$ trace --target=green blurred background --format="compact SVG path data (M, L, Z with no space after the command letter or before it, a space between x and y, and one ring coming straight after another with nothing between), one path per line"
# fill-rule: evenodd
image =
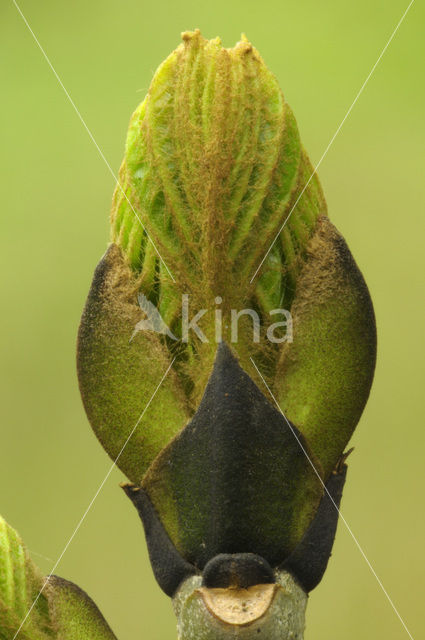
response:
M80 401L75 370L75 342L79 319L95 266L108 242L108 217L114 181L11 1L3 1L0 11L1 106L1 315L1 418L0 513L20 532L40 567L48 574L111 465L90 429ZM343 233L369 285L376 310L379 336L378 366L370 400L352 442L356 449L349 462L349 476L341 510L414 637L418 636L423 614L425 516L423 503L424 391L424 204L425 90L423 81L425 8L418 1L412 8L318 171L327 197L331 219ZM180 41L180 31L199 27L206 37L221 36L225 46L233 46L244 30L276 76L298 120L302 141L316 164L406 7L406 0L318 2L215 0L214 4L190 0L146 2L22 0L20 6L115 172L119 169L129 115L143 98L155 68ZM176 635L172 607L151 576L140 521L118 486L123 474L114 469L55 572L81 585L95 600L120 639L172 640ZM408 637L345 526L340 523L333 556L322 584L311 594L305 640L380 638L399 640Z

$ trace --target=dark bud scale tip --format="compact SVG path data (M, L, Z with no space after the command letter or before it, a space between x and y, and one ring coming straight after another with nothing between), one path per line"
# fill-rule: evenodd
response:
M210 588L247 587L274 582L274 570L283 568L291 573L307 592L320 582L330 555L337 525L338 512L346 471L345 466L328 480L324 494L322 485L296 438L303 438L269 403L242 369L228 347L222 342L202 403L193 419L170 444L141 487L127 484L123 488L136 507L143 522L152 567L159 585L167 595L172 596L182 581L191 575L202 574L204 586ZM165 478L164 490L173 496L176 521L168 519L169 512L162 509L162 484ZM313 508L309 509L309 519L301 512L302 527L298 526L301 511L294 507L300 494L304 505L314 496ZM293 479L298 473L302 482L311 482L316 491L306 493ZM165 472L171 468L172 472L168 479ZM271 523L270 535L264 535Z

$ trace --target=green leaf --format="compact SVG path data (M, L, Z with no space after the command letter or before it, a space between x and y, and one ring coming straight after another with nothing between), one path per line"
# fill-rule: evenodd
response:
M45 580L38 569L33 563L18 534L0 517L0 640L11 640L17 631L44 584ZM19 634L19 640L45 640L56 637L50 620L46 595L42 593L23 626Z
M76 585L56 576L51 576L46 589L49 605L50 618L56 631L56 639L61 640L117 640L115 636L96 605L86 593Z
M0 517L0 640L12 640L19 630L16 640L117 640L94 602L76 585L55 576L44 578L29 556L28 552L18 534Z
M264 327L271 309L290 305L294 290L294 281L302 266L305 248L316 226L318 216L326 214L326 205L318 179L302 146L295 118L274 77L255 48L244 37L232 48L223 47L219 39L205 40L198 31L183 33L183 42L160 66L154 76L148 94L131 118L124 158L120 173L121 186L116 187L111 214L111 239L123 252L131 269L138 275L138 287L159 309L164 320L175 334L179 335L181 319L181 293L189 294L192 311L209 310L202 320L202 330L210 341L214 341L214 299L221 296L223 316L230 319L231 310L254 309L259 313ZM189 345L182 344L177 356L176 369L190 405L196 410L205 387L215 354L213 349L190 334ZM252 326L246 316L240 320L238 351L246 371L250 369L249 357L258 346L252 344ZM269 368L275 368L279 350L277 345L265 345L265 329L261 344ZM249 281L286 220L285 230L265 261L254 283ZM223 338L230 342L230 320L223 323ZM173 283L162 258L176 279ZM159 256L149 238L155 243ZM288 216L297 201L296 209Z
M116 190L111 214L111 239L122 248L134 270L145 278L150 270L149 241L140 224L140 219L182 288L200 297L220 295L224 298L234 297L236 283L242 287L237 294L250 295L249 280L312 173L308 157L302 148L295 118L281 92L276 79L264 63L258 52L244 36L233 48L224 48L218 38L208 41L197 31L183 33L183 42L160 66L154 76L147 96L132 116L127 138L126 151L120 174L121 184ZM307 187L287 225L292 237L285 237L279 257L281 279L287 279L284 271L294 260L314 228L318 215L326 213L326 206L316 174ZM201 268L205 283L198 287L195 278ZM160 280L160 288L171 279L165 271Z

